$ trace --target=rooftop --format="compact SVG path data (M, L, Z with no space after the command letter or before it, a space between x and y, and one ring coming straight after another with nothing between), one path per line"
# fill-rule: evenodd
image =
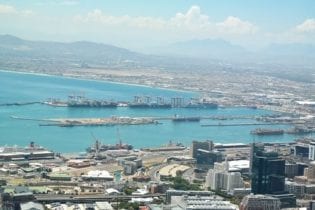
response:
M188 166L176 164L170 164L172 165L168 165L161 169L159 173L161 174L159 175L166 176L170 176L175 177L177 172L178 171L179 171L183 172L189 169L190 167Z

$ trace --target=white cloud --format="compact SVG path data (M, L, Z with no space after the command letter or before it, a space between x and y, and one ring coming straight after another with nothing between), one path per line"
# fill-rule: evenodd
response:
M229 16L222 22L216 24L221 32L225 33L238 34L251 34L255 33L258 29L256 26L249 22L248 21L244 21L237 17L231 16Z
M306 20L302 23L301 24L296 26L296 30L299 32L315 32L315 19L308 19Z
M90 12L85 15L79 15L74 17L75 22L80 23L88 23L101 24L109 26L125 26L134 28L138 28L152 30L157 30L165 32L174 32L198 34L198 36L202 36L202 37L221 34L235 35L246 34L250 33L251 34L256 32L257 29L258 28L251 23L247 21L243 21L239 18L230 16L223 22L219 23L215 23L211 22L209 16L202 14L199 6L193 6L185 13L178 13L173 17L169 19L165 19L153 17L143 17L145 16L132 17L127 15L123 16L113 16L105 14L100 10L96 9L94 11Z
M210 27L211 24L207 15L202 14L199 6L192 6L185 14L181 13L177 13L175 16L168 21L171 26L175 26L181 28L181 27L185 27L189 29L199 28L203 28Z
M62 1L61 0L60 5L71 6L77 5L80 3L78 1L74 0L63 0L65 1Z
M13 7L9 5L4 5L0 4L0 14L12 14L17 13L17 10Z
M32 12L34 11L28 10L18 10L14 7L10 5L6 5L0 4L0 14L5 15L16 15L27 16L35 14Z
M116 25L121 26L125 26L143 28L151 28L149 29L159 28L163 27L164 21L160 19L148 17L131 17L127 15L121 16L113 16L104 14L101 10L97 9L96 9L91 12L87 13L87 15L83 16L79 15L74 17L74 21L78 23L82 22L83 23L92 23L115 26Z

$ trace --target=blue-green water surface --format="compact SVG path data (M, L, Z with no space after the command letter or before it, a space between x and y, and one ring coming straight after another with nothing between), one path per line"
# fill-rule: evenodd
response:
M98 138L102 139L103 143L117 143L117 126L109 127L105 126L95 127L67 127L39 126L39 122L14 119L10 116L45 119L50 118L70 118L124 116L136 117L141 116L173 116L177 114L183 116L233 116L237 115L252 116L259 116L273 113L265 110L242 108L225 108L200 110L196 109L146 109L112 108L78 108L54 107L38 104L22 106L0 106L0 145L27 145L30 141L34 141L38 144L58 152L80 152L93 143L92 133ZM65 99L71 94L84 94L88 97L97 99L132 100L134 95L145 95L170 97L179 96L189 98L198 95L194 93L115 83L67 78L63 77L16 73L0 71L0 104L7 103L41 101L51 97ZM137 148L159 146L166 143L170 140L188 145L194 140L202 140L209 139L221 143L252 142L254 137L250 134L251 130L261 126L201 127L202 124L234 123L253 122L248 120L227 120L223 121L213 120L203 120L197 122L174 123L170 121L164 121L160 124L155 125L119 126L120 137L123 141L133 145ZM273 136L256 137L255 141L278 142L291 141L297 136L287 135ZM276 127L285 128L289 127L280 125Z

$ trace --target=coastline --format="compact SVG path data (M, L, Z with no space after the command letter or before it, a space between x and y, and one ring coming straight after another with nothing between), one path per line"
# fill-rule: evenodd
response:
M0 69L0 73L1 72L16 74L20 74L31 75L48 77L52 77L68 79L72 79L82 81L87 81L104 83L122 85L137 87L141 87L155 89L170 91L198 95L202 94L202 93L196 90L186 90L156 86L144 85L143 84L131 83L120 81L112 81L104 79L98 79L92 78L87 75L72 75L74 76L52 73L50 73L52 74L29 71L17 70L8 70ZM259 109L270 111L277 113L292 114L295 112L293 111L276 109L272 107L268 106L259 106ZM231 108L236 108L240 106L238 105L235 105L231 106L227 106Z
M83 78L87 75L77 76L68 76L56 74L40 73L27 71L13 70L8 70L0 69L0 72L11 73L19 74L23 74L39 76L54 77L58 77L62 78L79 80L84 81L100 82L104 83L117 84L131 86L142 87L156 89L171 91L178 92L194 94L199 94L201 93L191 90L185 90L170 88L162 87L158 86L142 85L144 84L130 83L117 81L113 81L101 79L97 79L86 77L87 78Z

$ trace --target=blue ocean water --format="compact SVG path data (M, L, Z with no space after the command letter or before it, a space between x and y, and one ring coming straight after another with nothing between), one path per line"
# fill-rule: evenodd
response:
M78 152L83 151L94 142L92 133L104 143L112 144L117 142L117 126L107 127L66 127L40 126L38 121L24 121L11 118L13 116L42 119L53 118L129 116L172 116L176 114L183 116L215 116L219 115L229 116L233 115L258 116L273 113L265 110L241 108L225 108L201 110L195 109L143 109L115 108L78 108L54 107L38 104L23 106L0 106L0 145L27 145L30 141L34 141L38 144L58 152ZM98 81L84 80L54 76L28 74L0 71L0 104L5 103L40 101L53 97L54 98L66 99L68 95L75 93L85 94L89 98L101 99L132 100L134 95L145 95L171 97L180 96L187 98L198 95L194 93L114 83ZM255 139L249 132L258 126L206 127L202 127L201 124L252 122L252 120L227 120L223 121L209 120L201 120L200 122L174 123L170 121L162 121L162 124L153 125L119 126L120 137L123 141L133 145L137 148L159 146L167 143L171 140L188 145L194 140L203 140L208 139L223 143L250 142ZM291 141L296 137L291 135L275 136L256 137L255 141L276 142ZM288 126L277 126L283 128Z

